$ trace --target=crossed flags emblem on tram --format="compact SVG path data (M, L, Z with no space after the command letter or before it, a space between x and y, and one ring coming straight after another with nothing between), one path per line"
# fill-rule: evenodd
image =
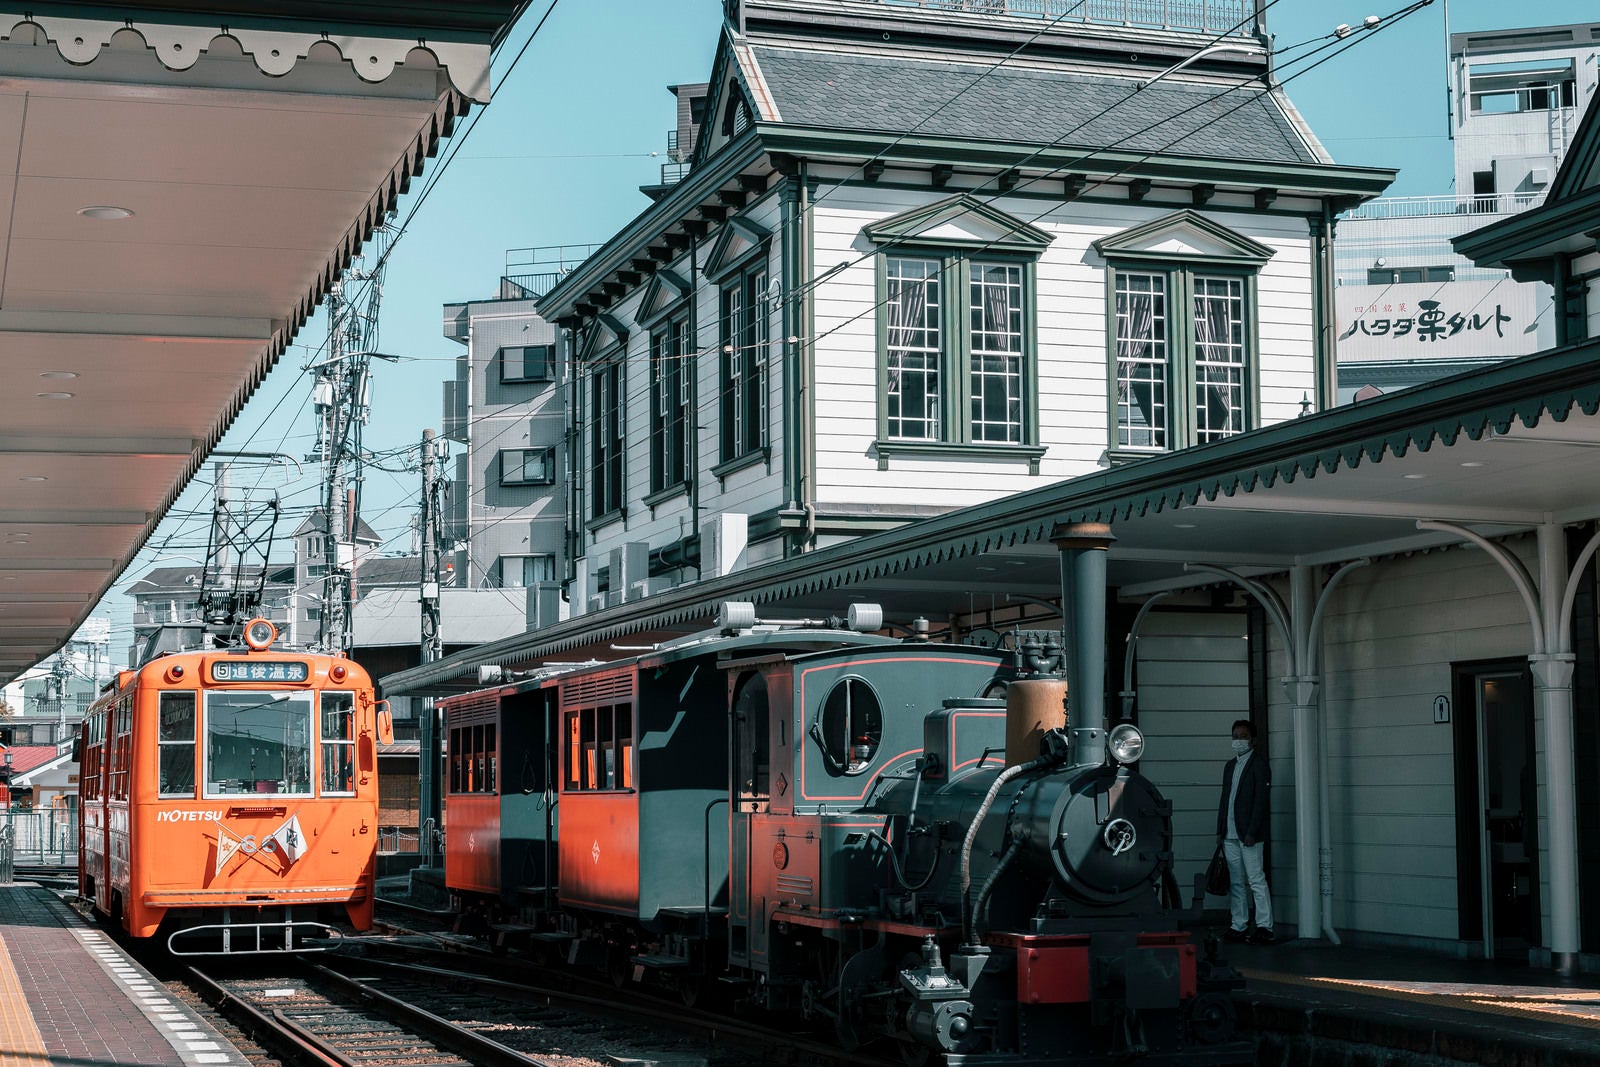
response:
M291 815L285 822L259 842L255 835L237 836L221 825L217 825L218 835L215 874L219 876L229 861L238 853L253 855L262 851L279 853L290 867L303 855L307 847L303 832L296 815Z

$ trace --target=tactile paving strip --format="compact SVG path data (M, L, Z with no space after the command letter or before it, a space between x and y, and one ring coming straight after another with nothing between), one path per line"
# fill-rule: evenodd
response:
M43 1040L35 1023L19 977L12 963L9 950L0 935L0 1044L0 1067L50 1067Z

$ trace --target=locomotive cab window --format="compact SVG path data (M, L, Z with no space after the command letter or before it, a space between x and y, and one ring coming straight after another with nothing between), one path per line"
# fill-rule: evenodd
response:
M834 685L823 702L822 709L811 731L834 774L854 774L862 772L872 764L882 739L883 722L881 705L875 693L867 682L859 678L845 678Z
M195 784L195 741L196 693L170 691L159 694L159 795L163 797L193 797Z
M734 709L738 740L739 780L743 797L748 800L765 799L769 794L770 762L770 705L765 677L759 673L750 673L741 680L735 696Z
M355 737L354 692L326 692L321 695L321 790L324 795L354 793Z
M218 796L262 793L306 796L311 794L311 744L313 713L310 693L261 691L225 691L206 694L206 796Z

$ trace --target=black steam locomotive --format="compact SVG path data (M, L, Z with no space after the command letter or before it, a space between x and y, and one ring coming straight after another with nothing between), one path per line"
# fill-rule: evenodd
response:
M1170 888L1171 807L1136 767L1145 742L1135 726L1066 722L1058 646L1011 652L878 636L882 613L863 605L835 624L762 622L747 603L726 606L716 631L619 662L540 671L507 685L444 701L448 747L446 880L458 905L494 936L573 964L608 968L616 981L674 986L690 1001L715 984L747 1004L829 1025L848 1046L887 1038L913 1059L942 1056L950 1065L1145 1062L1250 1063L1251 1045L1235 1038L1230 994L1236 976L1179 927Z

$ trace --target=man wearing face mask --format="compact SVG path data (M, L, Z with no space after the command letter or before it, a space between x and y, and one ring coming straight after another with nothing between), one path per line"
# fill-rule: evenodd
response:
M1225 764L1216 830L1229 868L1231 927L1225 936L1228 941L1252 941L1262 944L1274 944L1272 905L1264 865L1264 849L1269 830L1270 771L1266 757L1252 752L1256 729L1248 719L1240 719L1232 725L1232 745L1234 757ZM1249 904L1247 892L1255 902L1256 928L1253 938L1249 933Z

